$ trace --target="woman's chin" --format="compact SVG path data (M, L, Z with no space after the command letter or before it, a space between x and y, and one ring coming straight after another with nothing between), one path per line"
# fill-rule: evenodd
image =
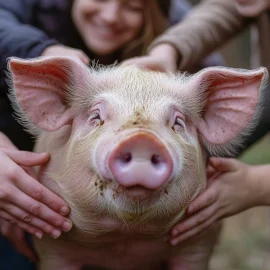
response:
M256 17L262 13L267 8L265 3L261 1L253 1L237 0L236 3L236 8L237 10L242 16L247 17Z

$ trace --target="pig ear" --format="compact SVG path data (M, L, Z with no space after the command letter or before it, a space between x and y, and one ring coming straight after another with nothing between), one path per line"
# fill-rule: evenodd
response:
M87 72L86 67L85 67L75 59L63 57L47 57L45 58L38 58L30 60L24 60L16 58L10 58L8 61L8 66L11 86L10 97L21 122L34 132L33 127L42 129L48 131L53 131L58 129L72 120L71 111L69 105L69 90L72 86L72 85L76 87L77 82L84 83L84 73Z
M201 96L203 105L202 112L202 117L198 124L198 130L202 137L209 151L213 153L220 153L225 152L229 153L235 146L241 142L242 136L246 135L254 125L254 121L258 111L258 105L260 98L260 91L266 84L268 76L267 70L263 68L251 71L225 68L208 68L193 77L191 81L194 87L192 88Z

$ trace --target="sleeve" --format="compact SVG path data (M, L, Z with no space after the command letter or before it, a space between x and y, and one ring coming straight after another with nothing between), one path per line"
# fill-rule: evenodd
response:
M6 59L11 56L26 58L38 57L45 48L50 45L59 43L55 40L50 38L41 30L31 25L34 19L34 15L36 4L40 1L20 0L0 0L0 70L5 69L6 67Z
M208 55L240 32L248 22L248 20L240 15L237 11L234 4L234 0L205 0L193 8L193 9L180 23L170 28L163 34L154 40L148 49L150 51L153 47L163 43L168 43L175 47L179 54L179 70L186 70L190 69Z

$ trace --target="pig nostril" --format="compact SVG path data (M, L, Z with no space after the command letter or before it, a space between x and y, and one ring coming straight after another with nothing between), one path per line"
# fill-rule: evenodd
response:
M131 153L124 153L126 154L122 154L120 158L120 160L124 163L129 163L131 161L132 157Z
M160 162L161 161L159 156L157 155L152 155L151 159L151 163L154 165L158 165Z

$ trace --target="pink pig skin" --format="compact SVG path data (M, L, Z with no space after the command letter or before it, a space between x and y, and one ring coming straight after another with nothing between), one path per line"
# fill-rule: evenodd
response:
M9 62L10 77L12 82L11 99L21 121L32 133L37 135L36 152L46 151L52 155L48 166L39 169L40 182L60 195L67 201L71 209L70 217L74 224L73 229L56 240L47 236L40 240L35 240L35 244L40 260L39 269L46 270L56 269L77 270L87 266L91 269L133 270L138 269L166 269L199 270L206 269L220 230L220 224L216 224L202 235L175 247L170 246L166 240L170 228L184 216L185 210L191 201L204 189L206 182L205 175L206 149L212 154L232 152L234 148L255 124L259 110L260 91L267 79L267 71L263 68L252 71L223 68L208 68L193 76L181 74L165 74L137 69L132 67L126 68L117 67L90 69L71 58L52 57L27 60L13 58Z

